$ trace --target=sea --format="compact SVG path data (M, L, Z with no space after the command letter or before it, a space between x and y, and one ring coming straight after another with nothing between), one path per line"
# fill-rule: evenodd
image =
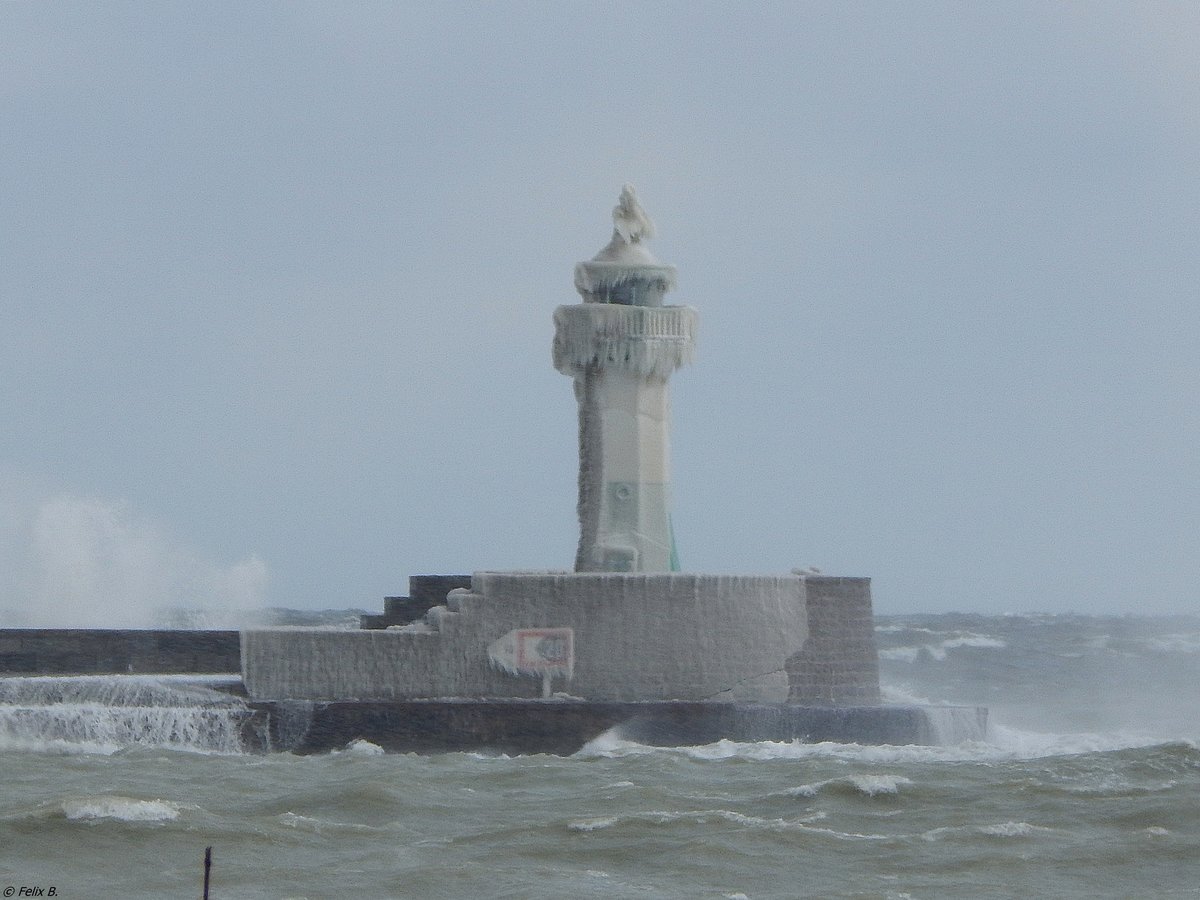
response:
M221 680L116 676L0 679L0 896L82 898L199 898L204 886L206 848L211 848L210 898L237 898L728 898L1155 898L1200 897L1200 618L945 614L880 616L876 625L884 693L888 702L987 706L991 712L985 740L945 735L941 746L717 742L703 746L652 749L605 734L571 757L453 753L427 756L390 754L362 741L322 756L242 753L236 723L240 701L221 691Z

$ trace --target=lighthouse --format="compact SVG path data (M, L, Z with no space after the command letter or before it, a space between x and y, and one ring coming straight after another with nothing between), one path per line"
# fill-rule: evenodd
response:
M614 228L610 242L590 260L575 265L575 286L583 302L555 309L554 367L573 378L579 419L579 476L578 513L581 531L574 569L579 572L667 572L680 570L670 516L669 417L669 377L693 357L697 315L690 307L663 305L664 295L675 286L676 268L658 262L644 245L654 232L632 186L625 185L613 213Z
M478 570L469 575L429 575L410 580L411 598L388 598L387 613L358 630L276 629L242 631L240 656L247 695L265 713L264 734L296 735L292 747L331 749L359 738L402 752L483 748L505 752L573 752L602 733L660 746L703 744L721 739L912 744L927 741L951 719L970 724L972 739L983 739L987 710L938 708L936 721L917 706L881 706L869 578L820 575L814 572L756 575L680 573L670 521L669 378L692 358L698 315L688 307L663 305L676 281L675 269L656 260L645 246L653 231L632 187L626 186L613 213L613 238L594 258L575 266L575 284L582 301L555 309L554 366L572 378L578 404L580 537L574 572ZM569 694L552 694L552 677L570 678ZM310 719L296 719L299 702Z

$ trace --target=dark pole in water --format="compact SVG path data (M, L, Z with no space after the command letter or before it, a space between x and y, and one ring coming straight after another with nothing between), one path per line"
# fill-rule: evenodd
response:
M212 862L212 847L208 846L205 851L204 864L204 875L203 900L209 900L209 894L210 874Z

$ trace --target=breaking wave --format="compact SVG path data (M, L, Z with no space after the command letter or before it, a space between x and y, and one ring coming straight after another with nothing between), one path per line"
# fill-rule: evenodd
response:
M151 800L142 800L121 796L97 796L65 800L61 804L61 809L66 819L73 821L89 821L105 819L111 819L129 822L157 822L174 820L180 817L180 805L159 799Z
M242 752L242 729L250 712L241 699L217 689L226 679L107 675L103 676L48 676L0 678L0 748L39 752L111 754L127 747L151 747L210 753L236 754Z

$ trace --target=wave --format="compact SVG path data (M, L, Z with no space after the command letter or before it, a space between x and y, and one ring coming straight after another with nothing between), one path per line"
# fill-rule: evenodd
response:
M971 839L978 835L996 838L1024 838L1053 833L1054 829L1021 821L1006 821L988 825L940 827L923 832L920 836L923 841L936 842L948 839Z
M935 643L884 648L878 652L881 659L914 662L924 655L936 661L945 661L949 651L964 648L989 649L1004 649L1008 647L1007 641L986 635L970 633L957 633L952 636ZM931 634L936 632L921 629Z
M51 676L0 678L0 750L111 755L125 748L139 746L209 753L236 754L242 753L242 728L251 713L243 701L221 690L228 678L212 679L159 676L106 675L102 676Z
M874 841L889 840L890 836L878 834L844 831L811 824L823 818L824 814L818 813L794 819L772 818L750 815L733 810L715 809L667 811L657 810L570 821L566 826L569 831L588 833L626 826L668 826L676 824L701 825L716 823L737 825L745 828L776 832L802 832L844 840Z
M868 773L848 776L843 778L829 779L811 784L807 784L788 789L782 793L790 797L815 797L824 792L831 791L838 793L860 794L869 797L884 795L898 795L902 787L912 785L912 780L904 776L892 774L874 774Z
M992 762L1036 759L1150 748L1194 748L1196 744L1186 741L1165 741L1161 738L1137 732L1087 733L1040 733L991 724L986 740L973 740L945 746L915 745L873 745L827 742L818 743L786 742L741 742L726 740L692 747L654 747L620 739L608 733L591 742L575 755L581 758L614 758L658 755L683 757L698 761L721 761L735 759L751 761L828 759L876 764L899 764L950 762ZM899 776L878 776L878 781L851 785L859 791L867 784L874 784L876 792L890 792L903 784L903 780L886 781ZM829 784L846 783L836 781L819 783L816 789Z
M344 833L355 834L371 834L387 830L361 823L349 822L342 822L294 813L289 811L276 817L276 822L283 826L300 831L308 832L319 835Z
M180 805L159 799L143 800L117 795L109 795L65 800L59 805L66 819L73 821L91 821L105 819L110 819L128 822L156 822L176 820L180 815Z
M6 813L0 820L5 822L62 820L92 824L103 821L112 821L136 823L154 823L178 820L185 809L199 808L159 798L145 799L118 794L97 794L70 797L40 804L35 808Z
M1173 633L1145 639L1145 645L1151 651L1161 653L1172 653L1193 654L1200 653L1200 633Z

